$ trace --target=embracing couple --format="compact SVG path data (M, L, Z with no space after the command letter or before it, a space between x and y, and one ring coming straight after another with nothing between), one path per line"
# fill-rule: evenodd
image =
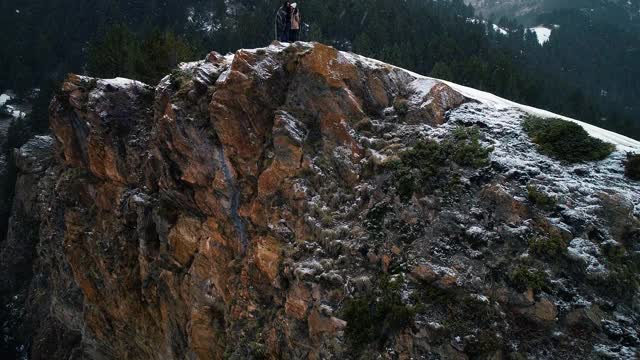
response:
M297 3L292 3L289 1L285 1L283 5L278 10L275 21L275 31L276 39L283 42L294 42L299 40L299 36L301 20L300 12Z

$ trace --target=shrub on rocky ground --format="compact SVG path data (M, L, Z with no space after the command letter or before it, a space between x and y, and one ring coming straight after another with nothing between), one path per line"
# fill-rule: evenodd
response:
M185 85L192 79L192 75L187 71L179 68L173 70L170 76L170 80L172 85L173 85L176 90L180 89Z
M501 311L487 298L477 294L472 294L461 288L443 288L429 282L422 282L409 297L414 304L414 308L418 314L441 314L443 318L434 321L442 325L439 331L433 335L433 343L437 344L441 341L447 341L455 337L465 338L464 353L473 358L482 358L489 357L504 346L504 342L498 335L501 319Z
M475 168L479 168L489 165L489 156L493 149L492 147L485 147L480 144L480 133L477 127L473 127L469 128L465 127L457 127L453 132L453 139L447 144L451 147L452 153L452 158L458 165Z
M606 279L600 284L604 294L612 295L623 301L628 301L632 299L640 287L640 254L627 251L624 247L616 246L603 246L602 251L605 256L608 273Z
M394 178L398 195L406 201L416 192L428 193L437 188L443 188L449 190L459 182L459 174L450 166L454 163L461 167L478 168L489 165L489 155L494 149L490 147L484 147L480 142L480 134L477 128L471 128L457 127L448 138L440 142L433 140L418 141L412 148L400 154L400 160L394 165Z
M558 257L566 253L568 245L566 241L559 236L552 236L546 237L542 236L530 239L529 244L529 250L534 254L545 257L554 258Z
M403 116L407 114L409 110L409 104L407 99L399 97L397 97L393 102L393 107L396 113L399 115Z
M559 119L546 119L530 116L523 122L523 127L534 143L539 146L539 151L544 154L557 159L573 163L577 162L601 160L605 158L615 150L615 146L611 144L592 137L585 131L583 127L576 123Z
M552 210L556 207L557 203L557 199L556 198L546 194L538 189L532 185L527 185L527 194L528 198L531 202L539 207L544 210Z
M498 335L496 326L501 320L500 311L491 305L490 301L483 300L478 297L474 297L467 294L459 294L458 296L450 297L446 304L447 310L447 318L443 323L450 337L460 336L464 336L465 341L464 352L471 358L491 358L493 354L501 349L504 345L503 341ZM468 337L463 335L474 333Z
M481 330L478 334L469 340L465 347L465 353L471 356L471 358L493 358L493 355L497 353L504 345L502 340L495 332L488 330Z
M348 340L355 349L361 350L369 344L382 345L389 336L412 324L416 311L410 306L403 303L401 297L399 283L389 281L389 276L384 276L379 280L378 293L374 292L346 301L342 316L347 322L345 334Z
M531 269L524 265L520 265L513 270L510 275L509 278L513 286L519 291L525 291L530 288L535 292L544 291L548 289L548 281L547 276L542 270L536 269Z
M636 154L628 153L627 158L625 162L625 175L629 178L635 180L640 180L640 154Z

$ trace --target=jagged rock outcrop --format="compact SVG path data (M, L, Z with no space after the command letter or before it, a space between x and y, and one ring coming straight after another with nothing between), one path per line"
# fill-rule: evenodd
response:
M27 343L21 351L35 358L116 359L329 358L386 358L561 357L636 354L639 304L636 273L616 280L631 287L621 294L607 293L607 282L615 264L603 258L606 243L619 249L617 261L638 250L638 185L622 176L622 148L607 160L605 169L580 165L584 171L597 171L590 180L579 177L572 168L535 153L535 147L518 126L523 110L488 105L452 85L319 44L274 44L264 49L240 50L232 55L209 54L205 61L182 65L155 88L126 79L105 80L70 75L50 107L53 138L38 137L17 152L20 175L8 239L1 252L4 269L29 266L28 280L2 286L6 294L21 294L10 304L23 310L10 319L22 319L17 338ZM560 199L553 210L538 209L525 196L531 182ZM552 259L537 255L529 241L537 236L568 244ZM437 151L446 158L419 159L427 167L407 168L407 150L430 138L422 157ZM479 129L480 139L472 140L470 128ZM376 326L366 327L370 315Z

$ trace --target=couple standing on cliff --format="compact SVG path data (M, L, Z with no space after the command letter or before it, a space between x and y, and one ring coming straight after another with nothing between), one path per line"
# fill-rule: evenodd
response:
M299 36L301 20L300 12L297 3L292 3L289 1L285 1L283 5L278 10L275 21L275 25L276 39L283 42L294 42L299 40Z

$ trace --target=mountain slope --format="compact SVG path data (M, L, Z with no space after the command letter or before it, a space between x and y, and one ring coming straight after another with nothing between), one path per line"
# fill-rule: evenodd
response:
M627 151L640 152L640 142L590 126L591 134L614 143L617 149L602 161L567 164L540 154L521 126L528 113L550 115L482 92L422 76L377 61L315 43L273 44L265 49L241 50L231 55L209 54L206 60L182 65L155 88L132 80L69 76L50 107L53 137L36 137L16 153L20 173L8 239L0 249L2 309L9 333L2 347L33 358L143 358L147 359L294 358L441 358L494 357L577 358L596 357L635 358L638 345L638 284L637 263L640 192L638 183L624 177L622 161Z
M465 3L473 6L479 14L487 17L491 16L496 18L507 17L516 19L525 24L536 25L536 18L540 15L559 10L578 10L593 17L594 19L605 20L613 24L625 26L621 23L637 23L640 18L640 1L634 0L464 0Z

